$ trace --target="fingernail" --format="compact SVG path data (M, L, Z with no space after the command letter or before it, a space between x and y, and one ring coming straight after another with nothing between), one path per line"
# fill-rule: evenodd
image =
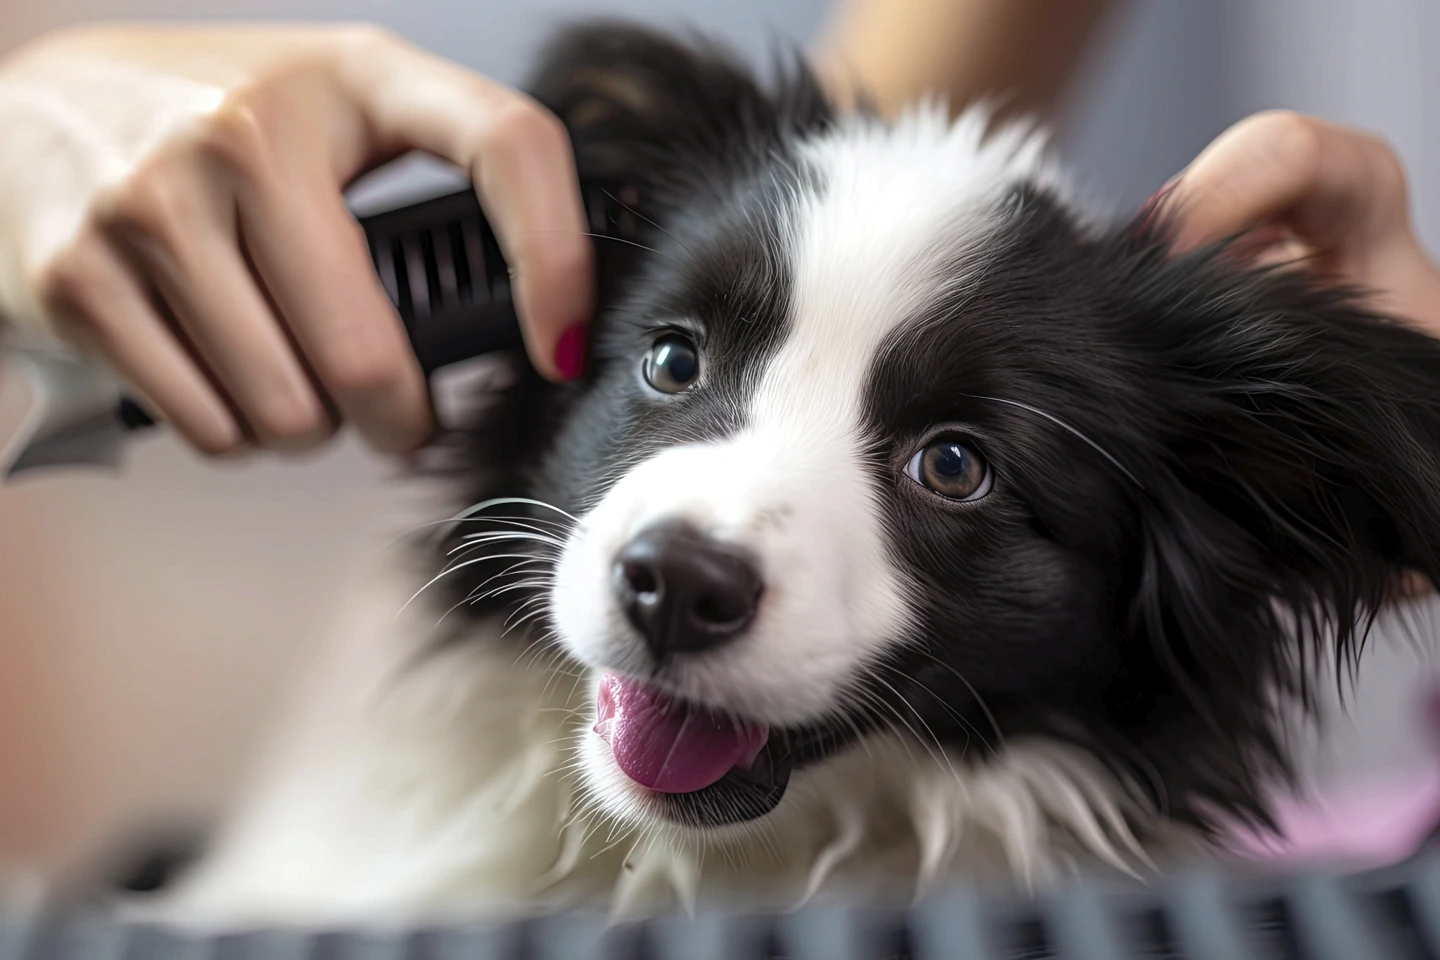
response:
M554 356L555 364L563 380L575 380L583 373L586 344L586 325L576 324L564 331L558 341Z
M1244 264L1256 266L1269 266L1281 263L1294 258L1287 246L1291 236L1287 230L1275 225L1267 225L1253 228L1234 240L1225 250L1228 255Z

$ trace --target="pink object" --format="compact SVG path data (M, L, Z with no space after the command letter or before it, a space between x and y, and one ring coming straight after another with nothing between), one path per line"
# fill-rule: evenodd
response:
M1246 830L1236 830L1232 845L1241 856L1281 866L1318 862L1339 863L1355 868L1372 868L1398 862L1412 855L1440 825L1440 764L1429 768L1386 779L1355 785L1307 800L1288 798L1277 803L1278 836L1269 836Z
M1324 862L1362 869L1384 866L1410 858L1440 827L1440 752L1431 761L1403 773L1345 786L1307 799L1283 797L1276 804L1278 835L1265 835L1249 830L1236 830L1231 845L1241 856L1279 866ZM1432 732L1440 732L1440 697L1432 696L1426 703L1424 721Z
M618 766L634 782L661 793L689 793L711 786L736 767L748 768L765 744L769 733L764 726L738 720L723 713L681 703L662 690L633 679L607 674L602 678L597 699L595 732L609 742Z
M586 345L586 328L584 324L575 324L564 331L557 342L554 358L556 366L562 378L569 380L577 379L583 371Z

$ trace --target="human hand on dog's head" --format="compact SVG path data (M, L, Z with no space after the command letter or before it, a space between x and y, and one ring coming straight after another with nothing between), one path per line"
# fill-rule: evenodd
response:
M1400 159L1383 141L1369 134L1299 114L1278 111L1258 114L1241 121L1219 137L1151 202L1178 217L1175 247L1182 253L1247 232L1239 247L1248 255L1272 263L1300 258L1337 280L1371 291L1376 310L1413 323L1426 332L1440 337L1440 273L1414 234L1409 216L1407 179Z
M516 303L534 366L558 381L577 374L593 297L592 258L569 139L558 119L527 96L423 52L376 27L274 26L88 28L44 38L0 62L0 312L6 322L59 335L105 358L154 412L203 452L220 455L248 445L291 450L314 447L348 420L379 450L408 451L425 442L434 427L424 377L341 195L346 182L375 165L415 148L453 162L470 172L513 271Z
M1372 135L1304 115L1274 110L1252 116L1229 128L1150 202L1177 217L1175 248L1180 254L1245 233L1237 247L1245 256L1269 263L1303 262L1342 282L1367 290L1375 309L1440 338L1440 272L1413 232L1408 209L1409 187L1401 161L1387 144ZM1399 592L1410 596L1431 592L1430 584L1417 574L1406 578Z

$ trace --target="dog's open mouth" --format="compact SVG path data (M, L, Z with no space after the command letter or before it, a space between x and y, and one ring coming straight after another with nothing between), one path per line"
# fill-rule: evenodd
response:
M607 674L602 680L598 694L595 731L610 744L618 767L632 780L645 788L667 794L694 793L718 782L734 769L749 770L770 736L767 727L716 711L680 701L660 689L636 680Z
M699 826L714 826L753 819L771 811L782 797L789 779L790 765L771 745L770 731L765 725L684 701L648 683L608 673L602 678L597 695L595 732L609 744L617 767L633 782L663 797L674 818Z

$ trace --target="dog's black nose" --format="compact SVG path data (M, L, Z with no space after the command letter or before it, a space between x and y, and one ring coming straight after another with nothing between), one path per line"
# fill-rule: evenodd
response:
M620 604L657 659L676 653L698 652L720 645L741 633L754 618L763 584L756 566L744 551L709 537L687 524L671 522L654 525L640 532L621 552L616 560L615 578Z

